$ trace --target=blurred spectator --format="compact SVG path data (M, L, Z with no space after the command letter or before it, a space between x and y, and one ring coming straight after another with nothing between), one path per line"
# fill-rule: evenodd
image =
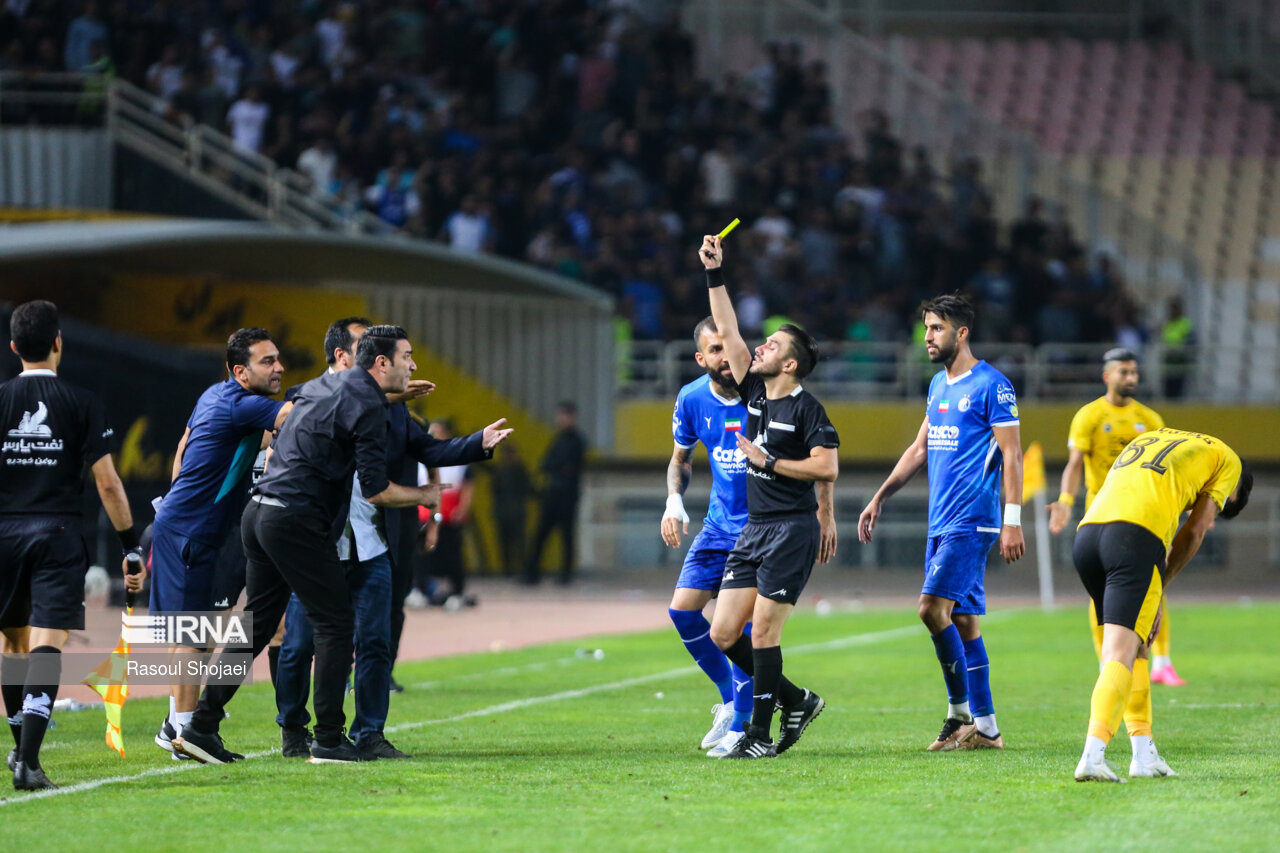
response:
M464 534L470 522L470 514L474 491L474 473L469 465L438 468L438 482L448 487L442 490L440 504L436 514L439 526L435 548L427 553L426 572L431 581L418 585L428 593L428 604L447 607L475 606L476 597L466 594L466 571L463 550ZM451 421L438 419L431 422L428 432L435 438L442 441L455 437ZM426 482L426 469L420 466L419 482ZM436 580L447 581L447 589L441 589Z
M483 211L474 195L468 195L463 198L461 206L446 219L441 234L452 248L467 252L486 252L492 249L491 229L488 215Z
M1193 361L1190 353L1185 349L1195 343L1194 329L1190 318L1186 315L1182 299L1176 296L1169 299L1166 311L1166 318L1161 331L1161 342L1164 347L1164 391L1167 398L1180 399L1185 392L1189 371Z
M312 195L320 196L330 193L338 166L338 157L331 140L326 137L320 137L310 146L302 152L297 161L297 170L309 179Z
M263 101L261 87L255 84L248 87L243 98L233 103L227 115L227 121L233 142L237 148L254 153L260 152L263 142L265 129L271 112L270 106Z
M96 61L101 61L109 35L108 30L102 19L98 0L86 0L80 15L72 20L67 29L64 50L64 59L67 71L79 71L87 68ZM91 44L99 42L100 54L96 59L91 54Z

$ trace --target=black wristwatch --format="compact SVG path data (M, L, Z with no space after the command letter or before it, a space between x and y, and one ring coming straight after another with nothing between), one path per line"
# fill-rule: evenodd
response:
M766 451L766 457L762 467L767 472L773 473L775 469L775 465L777 460L775 456Z

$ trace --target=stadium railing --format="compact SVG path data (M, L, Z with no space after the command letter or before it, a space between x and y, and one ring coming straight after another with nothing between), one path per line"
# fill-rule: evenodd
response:
M164 101L122 79L69 73L0 72L0 126L29 125L105 128L111 140L177 173L251 216L302 230L326 230L374 236L397 236L398 231L364 210L349 210L332 194L311 192L306 178L258 153L238 148L227 135L204 124L182 124L171 119Z
M822 343L822 360L805 384L823 399L878 400L917 399L939 368L928 361L919 343ZM1100 394L1100 357L1107 347L1094 344L1043 344L1038 346L976 342L975 353L1004 372L1014 384L1020 397L1027 400L1061 400L1088 399ZM619 348L618 393L621 398L637 399L652 398L673 399L681 386L704 373L692 359L693 343L684 340L672 342L636 341ZM1201 348L1152 345L1144 349L1142 361L1144 397L1153 400L1176 398L1217 400L1212 383L1200 365ZM1280 402L1280 394L1273 400L1253 400L1248 402Z

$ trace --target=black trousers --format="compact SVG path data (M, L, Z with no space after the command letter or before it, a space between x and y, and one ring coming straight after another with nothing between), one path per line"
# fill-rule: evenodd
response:
M543 499L540 506L539 524L525 573L527 581L537 581L541 575L541 560L543 549L552 532L559 531L562 539L562 558L561 576L565 581L571 577L574 563L574 550L576 535L577 495L569 496L552 493Z
M325 746L335 746L342 738L345 722L343 704L346 682L354 651L354 615L349 584L335 548L321 522L290 510L251 501L243 516L241 528L247 563L247 610L253 614L252 654L256 659L272 638L288 603L290 592L297 594L313 626L315 642L315 670L313 696L316 741ZM216 732L224 715L223 710L238 690L239 684L206 686L191 723L200 732Z
M447 579L450 584L450 594L463 594L466 582L466 573L463 557L463 526L446 523L441 523L439 530L437 544L435 550L426 556L426 571L429 577Z

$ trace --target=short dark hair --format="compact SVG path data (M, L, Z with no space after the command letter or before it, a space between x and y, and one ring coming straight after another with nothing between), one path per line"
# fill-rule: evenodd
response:
M408 340L407 332L401 327L393 325L376 325L367 327L356 353L356 365L368 370L373 367L378 356L384 356L393 364L399 340Z
M1120 347L1114 347L1103 354L1103 361L1104 365L1112 361L1119 361L1124 362L1131 361L1138 362L1138 355L1128 348Z
M944 320L952 323L956 328L967 327L972 331L975 318L975 311L970 297L959 291L941 295L925 301L920 306L918 315L922 318L929 313L933 313Z
M780 326L778 330L788 334L791 338L790 356L797 361L797 369L795 374L798 379L803 379L813 370L819 360L819 350L815 339L801 327L791 323L785 323Z
M1222 519L1234 519L1247 505L1254 481L1251 467L1245 460L1241 459L1241 472L1238 482L1238 491L1234 500L1229 499L1224 504L1221 514Z
M237 330L228 338L226 350L226 364L229 372L233 372L233 367L239 365L248 367L250 358L250 349L254 344L264 341L268 341L272 338L267 330L259 327L249 327Z
M324 360L332 366L337 363L338 359L334 353L341 348L351 353L351 347L355 340L355 335L351 334L351 326L363 326L367 329L374 324L366 317L344 317L340 320L334 320L324 334Z
M56 305L48 300L34 300L18 306L12 313L10 319L10 337L22 360L31 363L44 361L50 356L59 333L59 320Z
M718 333L718 329L712 316L707 316L696 325L693 332L693 339L695 344L695 348L700 350L701 342L701 337L705 330L714 333Z

